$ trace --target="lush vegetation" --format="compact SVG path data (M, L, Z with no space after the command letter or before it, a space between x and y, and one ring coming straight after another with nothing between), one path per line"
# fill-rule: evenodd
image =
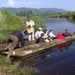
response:
M24 23L18 16L14 15L13 15L7 11L0 11L0 29L2 29L0 32L0 40L7 40L10 33L15 30L25 29L25 27Z
M16 15L21 17L22 18L26 19L26 17L30 17L35 23L37 30L39 26L43 28L43 27L46 25L39 20L42 18L40 15L36 15L32 10L28 10L27 13L24 11L19 12L21 13L16 13Z
M15 64L11 64L11 60L6 60L6 57L1 55L0 56L0 75L38 75L38 71L36 69L29 67L28 67L24 65L20 67L19 63L20 65L20 61L18 64L17 61Z
M47 13L39 15L36 14L31 10L26 11L28 12L22 11L18 13L17 12L15 16L15 14L11 14L10 12L6 11L0 11L0 29L3 29L1 30L0 31L0 41L3 40L7 40L11 32L12 32L16 30L25 30L25 23L27 19L28 16L30 16L32 20L34 20L37 30L39 26L40 27L44 27L46 25L44 24L39 20L42 18L62 18L75 19L75 12L70 12L63 14L59 13L57 14L49 14Z
M75 12L67 12L69 13L61 14L62 13L54 14L50 14L42 15L43 17L52 18L68 18L75 19Z
M1 19L0 20L0 28L4 28L4 30L12 31L11 30L13 31L14 30L24 29L24 23L18 16L14 15L13 15L7 11L1 11L0 14Z
M25 30L25 22L23 22L27 20L22 20L23 18L26 19L26 16L16 16L16 15L9 13L11 12L5 11L0 11L0 41L5 40L7 40L9 37L10 33L16 30ZM6 60L6 57L2 56L1 54L0 57L0 75L38 75L38 71L35 69L34 68L25 66L25 65L22 67L19 66L20 63L11 64L11 60ZM29 16L32 17L33 20L35 21L37 29L39 26L43 26L42 27L45 25L38 20L40 18L34 14L33 14Z
M40 27L38 26L44 27L45 25L41 22L39 21L40 17L36 15L31 11L29 11L27 12L27 16L24 16L22 13L18 16L15 15L10 13L11 12L5 11L0 11L0 29L3 29L1 30L0 31L0 41L3 40L7 40L11 32L15 31L16 30L25 30L25 23L27 18L25 17L30 16L33 21L34 19L35 25L36 23L36 28Z

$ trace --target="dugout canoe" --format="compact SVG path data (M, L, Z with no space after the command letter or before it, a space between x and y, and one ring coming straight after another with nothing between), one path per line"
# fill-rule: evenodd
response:
M62 44L70 42L75 41L75 33L72 37L68 37L66 40L56 39L47 43L43 42L43 43L34 44L36 43L30 45L26 45L26 47L25 48L21 48L15 49L12 55L13 56L17 56L18 57L22 56L26 56L26 55L38 52L43 50L57 46ZM1 45L0 46L0 52L3 54L8 54L8 51L5 51L1 52L1 49L5 47L7 45L5 44Z

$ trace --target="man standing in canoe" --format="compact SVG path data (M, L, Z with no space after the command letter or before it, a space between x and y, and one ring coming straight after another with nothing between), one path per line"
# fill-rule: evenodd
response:
M28 29L33 28L33 32L28 34L28 40L30 41L34 40L34 29L35 25L34 21L29 18L31 17L27 17L26 28L30 28Z

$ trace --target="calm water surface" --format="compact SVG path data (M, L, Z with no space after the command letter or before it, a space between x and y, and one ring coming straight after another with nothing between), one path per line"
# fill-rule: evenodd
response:
M63 33L66 28L71 32L75 31L75 23L73 21L73 23L68 21L67 19L63 18L60 19L60 18L53 19L52 17L51 19L49 18L47 19L42 19L42 23L43 21L46 25L46 29L51 30L49 29L53 29L55 34L59 33L61 30Z
M68 43L59 47L51 48L53 49L44 50L35 54L29 55L28 56L16 59L16 61L20 61L21 60L22 62L21 67L23 63L24 64L27 64L25 65L31 66L38 69L40 73L40 75L75 75L75 43L74 41L69 43ZM75 24L71 22L70 22L66 19L61 19L57 18L59 19L42 19L43 22L46 23L46 27L48 30L53 29L55 34L59 33L59 31L62 31L63 32L66 28L71 32L75 31Z

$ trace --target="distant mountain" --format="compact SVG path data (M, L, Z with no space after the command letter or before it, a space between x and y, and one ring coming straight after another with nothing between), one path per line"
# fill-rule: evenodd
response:
M15 14L20 12L23 11L28 12L26 11L31 10L36 14L42 14L49 13L47 14L60 13L65 13L69 12L69 11L61 9L53 8L39 8L41 9L33 8L24 8L26 7L18 8L14 8L8 7L10 8L3 7L1 8L0 9L3 10L8 10L10 12Z

